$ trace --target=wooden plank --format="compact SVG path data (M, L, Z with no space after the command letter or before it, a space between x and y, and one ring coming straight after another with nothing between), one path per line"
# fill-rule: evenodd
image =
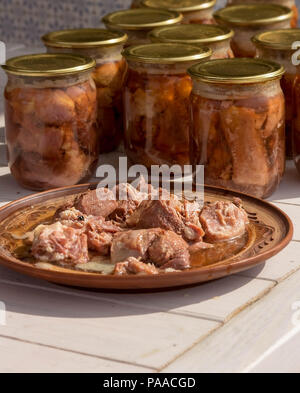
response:
M227 321L244 308L266 294L276 283L268 280L258 280L246 277L241 277L237 275L191 288L163 292L138 294L103 294L92 291L87 292L69 288L65 288L21 275L0 266L0 283L21 283L26 284L39 290L44 290L62 293L100 301L106 301L115 304L138 308L155 312L163 312L206 319L223 323Z
M240 314L234 319L184 355L168 367L162 371L167 372L199 372L224 373L241 372L258 359L266 351L286 334L294 328L293 321L296 312L295 305L299 304L300 296L299 292L300 272L297 272L288 279L281 283L271 291L269 295ZM290 358L289 365L294 362L295 366L300 365L297 362L299 358L298 343L289 354Z
M144 373L153 372L152 369L140 367L132 365L84 355L76 353L48 347L21 341L0 336L0 350L1 354L0 361L0 373L13 373L17 372L22 373L87 373Z
M266 279L276 281L277 283L282 281L300 269L300 242L296 242L292 241L288 247L276 256L267 261L263 266L259 266L239 274L240 275L247 277Z
M294 235L293 240L300 241L300 207L297 205L293 205L282 203L275 203L275 205L286 213L291 219L294 225Z
M300 177L293 161L287 161L286 166L286 172L283 180L279 188L269 199L269 201L274 202L278 202L291 204L300 205L300 194L298 193Z
M215 322L132 307L124 304L113 304L102 299L98 300L91 297L73 296L66 292L58 293L51 291L43 291L29 287L12 285L0 283L0 300L6 304L7 314L7 325L0 328L0 334L18 339L51 346L68 350L143 366L147 368L159 368L173 360L221 325Z

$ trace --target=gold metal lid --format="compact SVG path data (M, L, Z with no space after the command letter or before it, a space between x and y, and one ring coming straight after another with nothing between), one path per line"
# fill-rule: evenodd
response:
M104 29L87 28L85 29L81 29L63 30L52 32L43 36L42 39L46 46L50 47L61 48L92 48L104 46L111 46L121 44L126 42L128 37L125 33L114 31L115 32Z
M92 69L96 66L95 60L89 57L79 55L67 54L37 54L33 55L28 55L14 58L7 60L6 64L1 67L9 74L36 77L58 76L69 75L84 72Z
M184 24L167 27L159 28L155 29L149 33L149 37L152 42L175 42L182 43L208 45L208 44L223 41L232 38L234 34L233 30L225 26L217 25Z
M152 43L154 44L149 44L134 46L129 47L123 51L123 55L126 59L143 63L160 64L172 64L182 62L190 62L199 60L203 59L207 59L211 56L212 52L210 48L204 47L200 48L200 47L184 44L176 43Z
M239 58L227 59L213 60L198 64L192 67L188 70L189 74L194 78L203 82L219 84L250 84L268 81L269 80L278 79L283 75L285 71L284 67L275 62L261 59Z
M216 3L216 0L145 0L141 3L145 6L151 8L158 8L178 11L183 13L207 9L214 7Z
M219 22L228 23L229 25L246 26L254 26L265 25L283 21L287 20L291 18L293 14L293 12L290 8L276 4L247 4L243 5L239 5L223 8L214 13L214 18Z
M140 8L136 9L132 9L114 12L107 15L102 19L103 23L109 28L115 29L134 30L151 30L157 27L167 26L175 24L180 23L183 17L182 15L176 11L170 11L163 9L153 9Z
M300 41L300 28L296 28L294 29L284 29L264 32L259 34L252 38L253 43L258 46L276 50L286 50L284 51L292 50L292 44L297 41Z

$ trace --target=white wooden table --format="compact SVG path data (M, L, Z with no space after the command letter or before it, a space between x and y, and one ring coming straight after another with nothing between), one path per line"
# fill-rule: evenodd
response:
M0 304L4 303L6 307L6 325L2 323L0 310L0 372L69 372L228 372L279 371L300 372L300 355L299 351L300 329L293 327L299 318L300 302L300 179L292 163L288 163L287 172L279 191L270 199L291 217L295 226L294 239L288 248L265 264L246 272L193 288L152 294L111 294L67 288L33 279L0 266ZM30 193L18 186L10 174L5 161L4 138L0 136L0 205ZM3 112L1 108L0 117L0 130L4 125ZM9 56L16 53L15 48L10 48Z

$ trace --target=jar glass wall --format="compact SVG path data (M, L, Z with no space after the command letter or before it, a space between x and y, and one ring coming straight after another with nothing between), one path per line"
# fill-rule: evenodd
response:
M290 23L290 27L295 28L298 26L298 18L299 14L298 9L296 2L296 0L264 0L263 2L266 3L273 4L277 4L291 8L293 12L293 16ZM245 0L227 0L227 5L230 6L230 5L245 4ZM263 1L259 0L252 0L248 2L255 4L253 3L261 4L262 2Z
M267 198L276 190L283 176L285 168L285 142L284 123L285 111L284 98L280 84L280 77L284 70L278 65L272 62L269 68L275 79L262 82L263 78L257 78L259 71L268 72L268 62L260 63L257 68L251 67L248 74L253 76L253 82L249 83L245 78L247 73L245 70L253 60L232 59L230 60L214 60L210 66L205 63L202 70L198 66L189 70L194 80L192 98L193 127L191 133L191 160L195 172L198 165L205 165L205 183L211 185L227 188L253 195L262 198ZM210 77L199 79L199 75L207 74L210 69ZM242 76L237 84L237 75Z
M117 149L123 139L123 102L122 95L127 69L127 63L121 54L128 37L123 33L112 32L102 29L81 29L77 30L67 30L54 32L42 37L49 53L77 53L91 57L96 60L96 67L92 74L97 90L98 115L97 116L97 129L99 137L100 149L100 153L106 153L111 152Z
M190 96L192 89L192 82L190 77L187 73L187 68L204 58L209 58L211 51L207 48L199 48L182 44L154 44L146 46L144 51L143 46L130 48L124 53L130 66L124 95L125 115L125 146L127 154L133 164L141 164L150 169L152 165L161 165L165 164L171 166L175 164L184 165L189 163L189 144L190 116ZM145 62L146 51L149 60ZM168 56L174 60L167 61ZM165 55L165 64L162 60Z
M33 68L38 62L40 66L51 67L51 55L27 56L23 62L21 57L19 62L23 68L18 74L17 68L9 60L4 67L8 74L8 80L5 92L5 108L6 138L8 149L9 166L12 174L23 187L35 190L42 190L73 185L87 181L92 175L98 162L99 152L99 140L95 123L97 110L96 89L94 82L91 76L91 70L63 75L64 71L60 69L60 76L51 75L45 76L35 76L35 71L24 76L24 65L28 64L28 58L31 63L28 68ZM65 66L71 58L55 56L54 64ZM70 64L82 64L82 60L77 61L73 55ZM12 62L17 65L18 58Z
M231 46L234 53L235 57L255 57L256 49L251 39L254 35L267 30L285 29L290 27L290 23L292 16L292 12L289 8L274 4L243 4L245 5L230 6L217 11L214 16L218 24L227 26L234 30L235 34L231 42Z

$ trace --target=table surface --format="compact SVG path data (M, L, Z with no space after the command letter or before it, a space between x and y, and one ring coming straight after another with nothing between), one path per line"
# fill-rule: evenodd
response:
M255 269L220 280L192 288L151 294L113 294L67 288L24 276L0 266L0 305L6 305L6 324L0 325L0 372L177 372L243 372L278 371L300 372L299 334L300 328L295 322L299 316L300 302L300 201L300 178L292 162L288 162L285 177L279 189L270 200L292 218L295 228L293 241L283 252ZM18 186L10 174L5 159L3 101L0 102L0 206L30 193ZM8 48L8 57L38 49L25 49L20 45L13 45ZM4 85L5 79L2 73L0 80L1 90ZM112 157L104 157L108 162Z

